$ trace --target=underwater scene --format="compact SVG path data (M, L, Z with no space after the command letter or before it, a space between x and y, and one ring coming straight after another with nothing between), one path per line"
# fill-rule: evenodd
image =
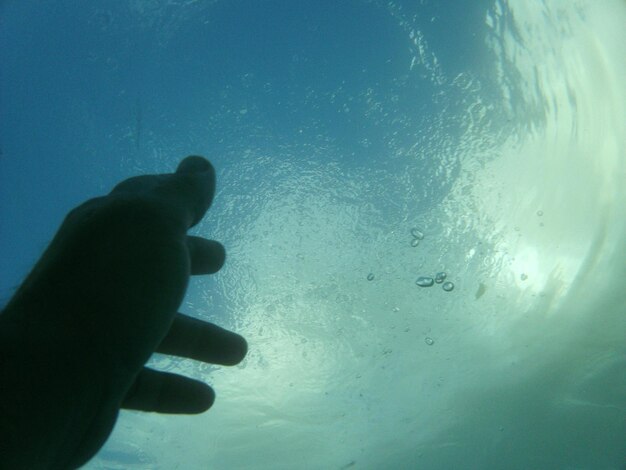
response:
M104 2L9 0L0 4L0 299L6 303L72 208L87 199L107 193L122 179L139 174L172 172L186 155L204 155L216 168L217 189L212 207L191 233L223 242L228 256L221 272L192 279L179 311L235 331L248 340L249 354L237 367L221 367L156 353L147 365L199 379L215 388L217 398L211 410L199 415L166 415L122 410L113 434L85 469L383 469L624 470L626 463L626 5L622 0L124 0Z

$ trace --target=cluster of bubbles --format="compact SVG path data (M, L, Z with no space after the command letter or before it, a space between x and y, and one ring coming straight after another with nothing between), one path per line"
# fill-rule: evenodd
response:
M431 287L435 284L440 284L445 292L450 292L455 288L454 283L446 280L447 276L446 272L441 271L436 273L434 277L424 276L419 276L415 282L419 287ZM417 247L425 237L423 232L417 228L412 228L410 231L412 238L410 243L411 247ZM435 342L433 338L427 336L423 339L428 346L432 346ZM374 273L370 272L367 276L367 281L373 281L375 277ZM394 313L400 310L396 307L394 307Z
M448 274L444 272L438 272L435 277L421 276L416 280L416 284L421 287L430 287L435 284L442 284L442 289L447 292L453 291L454 287L454 283L445 280ZM412 228L410 232L413 238L409 244L413 247L417 247L424 238L424 233L417 228ZM375 278L375 274L370 272L367 276L367 281L373 281Z
M421 287L432 287L435 283L442 284L442 289L447 292L451 292L454 288L454 284L449 281L443 282L448 275L444 272L438 272L435 277L421 276L416 280L416 284Z
M423 276L418 277L415 284L421 287L430 287L436 284L441 284L444 291L449 292L454 289L454 285L451 281L446 281L447 276L446 272L441 271L441 272L436 273L435 277ZM413 238L410 244L413 247L417 247L420 241L424 239L424 234L417 228L411 229L411 234ZM426 345L433 346L435 342L433 338L428 336L424 338Z
M446 272L438 272L434 278L426 276L421 276L416 280L416 284L421 287L432 287L435 283L442 284L443 291L449 292L454 289L454 284L449 281L444 282L447 276ZM410 232L413 238L410 244L414 247L418 246L420 241L424 239L424 233L417 228L412 228Z

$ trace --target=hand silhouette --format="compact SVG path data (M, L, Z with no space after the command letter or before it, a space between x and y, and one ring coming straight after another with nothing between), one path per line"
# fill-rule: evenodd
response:
M100 449L112 430L120 408L167 413L197 413L207 410L213 403L215 395L209 385L181 376L149 369L144 365L154 351L218 364L231 365L241 362L247 351L247 344L242 337L214 325L177 313L191 275L215 273L226 260L222 244L186 234L187 230L198 223L210 206L215 191L215 173L210 162L194 155L183 160L173 174L134 177L120 183L106 196L89 200L70 212L42 257L0 315L0 469L72 468L82 465Z

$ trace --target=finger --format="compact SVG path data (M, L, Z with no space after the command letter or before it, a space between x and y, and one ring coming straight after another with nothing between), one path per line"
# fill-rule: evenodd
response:
M198 156L191 156L182 160L175 173L162 175L148 175L133 177L121 182L111 191L111 195L131 194L158 201L165 208L174 209L174 217L182 222L185 229L197 224L202 218L210 206L215 192L215 172L208 160Z
M215 171L209 161L199 156L190 156L181 161L175 173L166 179L157 187L155 192L159 195L164 196L174 203L187 224L188 228L197 224L202 218L210 206L215 192Z
M178 313L175 317L172 325L168 333L157 348L156 352L194 359L209 363L225 365L235 365L242 361L247 352L247 342L243 337L210 323L206 322Z
M194 236L188 236L187 241L191 262L191 274L211 274L217 272L224 264L226 255L224 247L219 242Z
M215 395L214 390L205 383L182 376L165 372L157 371L144 367L136 377L122 404L122 408L143 411L178 414L194 414L201 413L209 409L215 401Z

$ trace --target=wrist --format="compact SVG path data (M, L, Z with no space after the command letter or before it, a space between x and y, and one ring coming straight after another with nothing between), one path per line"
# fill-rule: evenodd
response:
M63 468L80 466L97 451L109 435L117 416L120 405L132 379L128 375L111 366L110 361L100 355L96 346L78 342L70 336L53 334L40 325L36 325L14 305L0 314L0 452L3 466L11 464L11 468Z

